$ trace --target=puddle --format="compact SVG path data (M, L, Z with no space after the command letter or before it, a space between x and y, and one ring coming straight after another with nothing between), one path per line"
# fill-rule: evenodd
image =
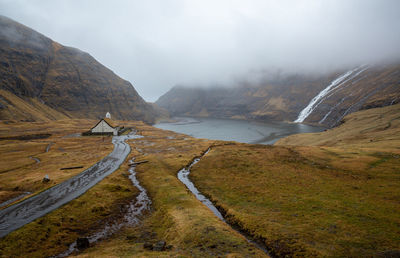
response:
M32 193L30 192L26 192L24 193L6 201L0 204L0 208L3 207L7 206L7 205L17 201L21 199L30 194Z

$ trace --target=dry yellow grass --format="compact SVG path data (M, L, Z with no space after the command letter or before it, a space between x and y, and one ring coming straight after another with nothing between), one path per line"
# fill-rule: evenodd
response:
M264 257L264 253L250 244L240 235L218 219L212 212L193 196L177 178L177 172L194 158L199 155L211 145L214 141L200 140L147 126L141 126L139 133L146 137L132 141L138 160L146 160L150 162L137 166L138 176L141 183L147 190L152 199L152 213L144 219L139 228L128 228L119 234L106 241L100 243L79 255L81 257L97 257L101 256L120 257L140 257L144 256L165 257L215 257L219 256L234 257L247 257L251 256ZM170 252L161 252L147 251L143 249L143 242L155 242L159 240L164 240L169 244L174 245Z
M280 140L275 144L287 146L269 146L237 144L214 147L210 153L193 169L192 178L201 191L209 196L217 205L227 212L230 222L239 224L253 235L262 238L276 256L332 256L336 257L349 256L374 256L386 251L400 249L400 216L400 180L399 176L400 158L400 105L358 112L347 116L344 125L321 133L294 135Z
M0 140L0 203L24 192L30 192L34 194L61 182L81 172L100 160L112 151L111 137L105 137L103 142L103 137L64 137L71 134L83 132L91 128L96 121L84 120L60 120L62 121L41 122L33 123L19 122L10 124L0 123L0 137L8 137L38 134L51 134L50 137L43 139L19 140ZM69 167L74 166L84 166L80 169L66 170L60 170L60 168ZM47 173L51 180L49 183L42 183L42 179ZM47 153L46 150L50 143L50 149ZM33 157L40 160L39 164Z
M32 121L50 121L56 119L68 119L69 116L53 109L46 105L42 103L37 99L33 98L29 98L23 99L15 95L8 91L0 89L0 96L8 105L0 110L0 117L4 120L14 120L16 119Z
M345 117L343 124L338 127L328 130L324 132L293 135L280 140L274 145L320 146L332 146L340 148L365 149L370 149L395 152L400 154L400 104L395 105L382 108L371 109L353 113Z
M400 201L400 183L398 172L400 165L400 155L388 153L358 153L357 155L312 147L295 148L258 146L241 144L216 147L195 166L192 173L192 179L201 191L209 196L220 207L225 210L230 221L236 223L264 241L274 255L279 257L290 256L371 256L387 250L399 249ZM341 155L345 156L346 162L342 162Z
M98 161L112 151L111 137L105 137L103 143L103 137L81 137L77 138L64 136L88 130L94 125L96 121L84 120L65 120L48 123L14 123L1 126L0 137L6 137L39 133L52 133L51 137L44 139L17 141L19 140L1 140L2 146L1 164L7 164L7 159L26 160L27 165L22 162L21 166L8 165L7 170L0 173L2 194L2 199L7 199L19 192L30 191L34 194L75 175ZM125 162L117 171L110 175L83 195L54 211L11 233L0 240L0 257L45 257L58 254L66 249L70 243L74 242L78 237L82 237L101 228L108 221L118 219L121 215L121 207L134 198L138 192L128 177L128 166ZM70 170L58 170L62 167L75 166L83 164L84 169ZM33 155L41 159L40 163L30 164L29 156ZM50 175L51 182L44 185L41 181L45 173ZM54 142L49 152L45 152L48 142ZM128 125L142 124L132 122ZM133 158L131 153L127 160Z
M150 162L137 166L138 177L142 185L146 187L153 202L151 215L145 217L141 225L126 228L114 236L97 244L79 255L86 257L111 256L199 256L212 257L225 255L232 257L264 256L263 252L252 246L239 234L215 217L213 213L194 197L176 177L176 173L193 159L209 147L214 142L205 140L201 140L160 130L137 122L126 122L125 125L135 126L145 138L130 141L133 150L129 157L137 156L137 161L146 160ZM128 167L126 163L120 169L109 176L82 196L41 218L19 229L0 240L0 256L38 257L52 255L59 253L78 237L84 236L97 230L104 222L118 217L120 213L119 209L127 201L132 199L137 192L126 177ZM61 138L66 132L53 125L38 124L36 128L29 133L39 133L49 130L55 134L50 139L56 141L60 135L60 141L71 141L71 138ZM165 240L174 247L169 251L163 252L146 251L143 247L143 241L154 242L158 240ZM20 124L14 124L14 132L23 132L26 125ZM36 173L28 171L32 167L27 167L25 172L32 176ZM86 139L99 141L102 137L90 137ZM25 155L20 156L32 155L27 148ZM68 133L76 132L74 126ZM33 144L44 140L34 140ZM70 125L75 121L64 122ZM87 148L84 152L93 152ZM42 154L43 161L46 154ZM116 190L117 186L123 186Z
M310 135L292 136L278 143L290 144L293 138L296 143L327 146L270 146L241 144L197 139L167 131L163 131L139 122L125 122L127 126L134 126L144 138L129 141L133 150L129 157L135 156L137 161L148 160L136 168L139 181L147 189L152 201L152 212L144 217L140 225L125 228L117 234L78 254L82 257L125 257L134 256L173 257L190 256L260 257L266 255L248 243L242 236L220 221L200 202L194 197L176 177L178 171L210 146L215 146L193 169L191 177L201 192L207 195L227 213L229 220L265 242L275 255L314 256L373 256L387 250L399 249L400 178L398 172L400 165L397 118L399 106L394 106L383 109L352 114L343 126L317 135L315 139ZM137 192L126 177L128 168L126 162L121 168L79 198L14 232L0 240L0 255L4 257L15 256L44 256L56 254L77 238L96 230L107 220L118 218L120 206L134 197ZM30 181L19 180L21 192L29 187L35 191L42 189L42 168L55 173L49 176L60 182L70 176L59 174L60 162L89 165L97 161L95 155L102 137L72 138L62 138L63 135L89 129L93 121L65 120L53 124L35 123L18 123L0 126L0 137L48 132L52 134L51 138L26 141L6 140L0 141L10 147L11 152L1 145L0 150L4 157L0 159L1 168L8 171L0 174L9 183L2 183L2 190L17 191L12 183L14 175L25 175ZM143 242L154 242L164 240L173 246L171 250L163 252L148 251L143 248ZM49 153L42 153L48 141L56 142ZM100 156L105 155L113 148L108 140ZM30 156L41 157L42 163L34 164ZM6 163L13 158L22 162ZM87 141L88 148L83 148L83 141ZM328 137L334 138L337 142L329 141ZM2 196L12 196L5 191ZM56 151L60 146L64 151Z

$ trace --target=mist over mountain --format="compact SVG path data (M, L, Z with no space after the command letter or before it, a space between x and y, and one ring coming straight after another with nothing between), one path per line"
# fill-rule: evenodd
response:
M120 0L112 3L104 0L72 1L55 1L49 0L37 1L15 0L13 1L0 1L0 13L29 26L62 44L76 47L89 53L120 76L132 82L139 94L149 101L154 101L175 85L191 85L210 86L215 85L234 86L237 80L251 80L262 75L265 70L280 70L293 73L331 73L336 71L349 69L364 63L374 64L378 62L396 60L400 59L400 14L400 2L396 0L334 0L320 1L314 0L284 1L260 0L236 1L227 0L213 1L171 0L137 1Z
M400 102L400 64L380 64L378 65L364 65L353 69L317 75L307 74L294 74L266 73L264 79L258 82L243 82L234 88L218 87L212 87L208 88L176 86L157 100L156 104L166 109L174 116L188 116L244 119L288 121L294 121L299 118L300 112L308 107L308 111L301 121L331 127L338 125L345 115L359 110L396 104ZM331 90L324 95L319 95L331 85Z
M43 121L47 119L78 118L90 118L95 119L103 116L109 111L115 119L140 120L150 123L154 122L159 113L155 107L145 102L138 94L131 84L117 76L110 70L98 62L89 54L75 48L65 47L35 31L4 16L0 16L0 119L7 120Z

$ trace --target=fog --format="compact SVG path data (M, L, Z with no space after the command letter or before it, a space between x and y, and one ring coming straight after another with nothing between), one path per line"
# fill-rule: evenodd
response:
M396 0L269 0L151 0L145 1L133 0L103 1L97 0L0 0L0 13L38 31L63 45L72 46L87 52L124 79L129 80L145 100L154 101L175 85L231 85L243 78L255 78L265 71L274 70L293 72L325 72L337 69L343 69L361 64L395 60L400 58L400 1Z

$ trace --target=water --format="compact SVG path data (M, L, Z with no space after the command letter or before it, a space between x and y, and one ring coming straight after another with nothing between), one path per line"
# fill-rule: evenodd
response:
M235 228L226 221L221 213L214 205L211 201L202 194L199 191L190 179L189 177L192 167L200 161L203 156L207 155L210 150L210 147L202 156L194 159L188 167L185 167L180 170L177 175L179 180L194 194L196 198L209 208L214 214L218 218L225 223L230 226L237 232L245 237L248 242L253 244L267 254L268 254L268 250L263 246L265 245L252 240L252 237L245 233Z
M368 67L368 66L363 65L347 72L341 75L330 83L326 88L321 91L318 95L314 97L306 107L299 113L298 118L293 122L299 123L303 122L324 100L328 97L330 93L348 81L353 79L360 74L365 71ZM330 112L319 122L321 123L330 113Z
M239 120L208 118L200 118L181 117L175 118L179 122L169 123L160 123L155 125L155 127L189 135L198 138L203 138L215 140L235 141L244 143L263 144L272 144L281 138L289 135L301 133L319 132L325 129L323 127L319 127L296 123L276 122L259 122Z
M145 188L140 185L140 183L136 177L136 173L134 163L134 158L129 161L131 165L129 169L129 178L132 182L135 187L140 191L139 195L126 206L126 210L122 221L117 220L110 223L105 224L103 228L91 235L87 237L91 244L108 237L120 230L122 227L136 225L140 222L139 217L143 215L144 212L150 210L151 203L152 203L149 197ZM75 240L69 247L65 252L54 257L66 257L70 255L74 252L79 251Z
M81 173L63 182L40 193L19 203L6 208L0 211L0 238L34 220L41 217L85 193L85 192L121 166L130 151L130 147L126 140L140 137L142 136L132 134L124 136L114 136L112 141L114 145L114 151L110 154L94 165Z
M224 222L226 222L222 215L219 211L212 203L212 202L199 192L197 188L194 185L189 178L190 171L193 166L200 161L200 158L196 158L187 168L182 168L178 173L178 178L181 182L185 184L185 185L196 197L199 200L209 208L218 218ZM203 155L203 156L207 154L210 150L209 148Z

